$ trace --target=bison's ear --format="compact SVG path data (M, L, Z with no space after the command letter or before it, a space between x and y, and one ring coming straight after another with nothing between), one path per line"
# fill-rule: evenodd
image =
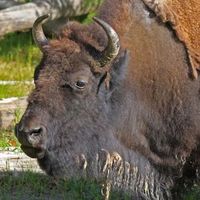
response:
M128 54L127 50L125 50L119 54L118 57L111 67L110 76L109 74L105 74L103 78L101 80L99 86L98 93L104 92L102 93L105 94L105 92L108 96L108 97L112 94L113 90L114 90L118 87L120 87L121 83L122 83L126 76L128 63ZM109 83L106 82L109 81ZM106 84L101 84L104 83Z
M118 59L114 63L112 67L111 74L110 86L110 90L112 90L119 86L120 86L120 85L125 77L127 72L128 61L129 61L128 55L128 51L126 50L125 50L119 54Z

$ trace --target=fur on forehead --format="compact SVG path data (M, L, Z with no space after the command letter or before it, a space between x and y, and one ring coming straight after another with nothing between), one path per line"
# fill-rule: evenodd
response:
M48 65L51 65L51 68L56 68L57 72L59 70L71 71L69 72L75 71L82 66L88 66L92 69L95 64L96 63L94 58L89 55L85 50L80 47L80 45L73 41L67 38L61 38L63 39L55 40L51 40L48 48L46 54L47 61L46 61ZM59 68L57 67L60 66Z
M66 51L78 52L84 50L89 47L96 51L103 51L106 46L107 42L107 38L105 32L97 25L93 23L94 24L87 25L83 25L77 22L69 22L65 28L64 27L57 36L58 40L53 40L51 41L51 45L54 49L58 49Z
M47 50L48 54L49 53L53 52L51 53L59 52L70 56L72 54L80 53L81 52L81 48L79 44L72 40L68 38L58 38L60 39L56 39L50 40L48 49Z
M68 24L66 28L62 30L60 34L57 37L57 39L50 40L49 46L48 46L46 50L47 54L51 57L56 57L59 59L62 57L67 59L70 58L72 59L72 62L83 62L91 66L94 71L98 71L100 70L96 70L97 64L95 60L94 56L104 49L107 43L107 38L105 34L96 24L92 24L88 26L79 24L78 22L72 22ZM73 57L77 59L74 60Z

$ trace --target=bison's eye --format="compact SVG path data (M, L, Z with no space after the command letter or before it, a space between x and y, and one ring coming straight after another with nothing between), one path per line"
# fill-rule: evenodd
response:
M75 84L76 88L80 89L84 89L87 82L84 80L78 80Z

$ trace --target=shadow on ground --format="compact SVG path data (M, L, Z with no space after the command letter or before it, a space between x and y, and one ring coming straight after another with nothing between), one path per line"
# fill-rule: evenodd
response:
M0 199L5 200L11 200L9 199L16 200L44 200L48 199L49 200L101 200L104 198L101 194L101 186L97 182L81 179L83 180L74 180L66 181L62 180L56 181L52 178L40 173L36 173L28 171L29 172L21 172L11 171L9 172L0 172ZM131 199L124 194L118 193L111 193L111 200L126 200Z
M61 180L56 180L51 177L45 175L45 174L28 171L24 172L10 171L0 172L0 200L45 200L100 200L104 199L101 193L101 185L95 181L82 179L80 180L71 180L67 181ZM183 200L200 200L200 187L193 185L192 189L186 188L179 189L179 193L184 194ZM112 192L110 200L131 200L130 196L129 196L124 193L116 192Z

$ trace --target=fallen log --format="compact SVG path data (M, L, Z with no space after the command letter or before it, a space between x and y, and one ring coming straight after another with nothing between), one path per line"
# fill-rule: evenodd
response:
M41 169L39 167L36 159L33 159L27 156L19 149L14 147L10 147L9 150L5 149L0 149L0 171L1 173L10 171L13 171L13 173L16 173L12 175L17 175L17 172L24 171L31 171L43 173ZM0 174L0 175L1 176L3 174Z
M37 17L42 15L49 14L50 16L49 20L52 20L65 17L67 18L69 17L83 15L95 10L98 8L102 1L103 0L95 0L91 1L81 0L43 0L45 1L38 0L34 0L34 1L27 3L14 6L1 10L0 11L0 36L10 32L18 31L26 29L31 28L34 22Z

